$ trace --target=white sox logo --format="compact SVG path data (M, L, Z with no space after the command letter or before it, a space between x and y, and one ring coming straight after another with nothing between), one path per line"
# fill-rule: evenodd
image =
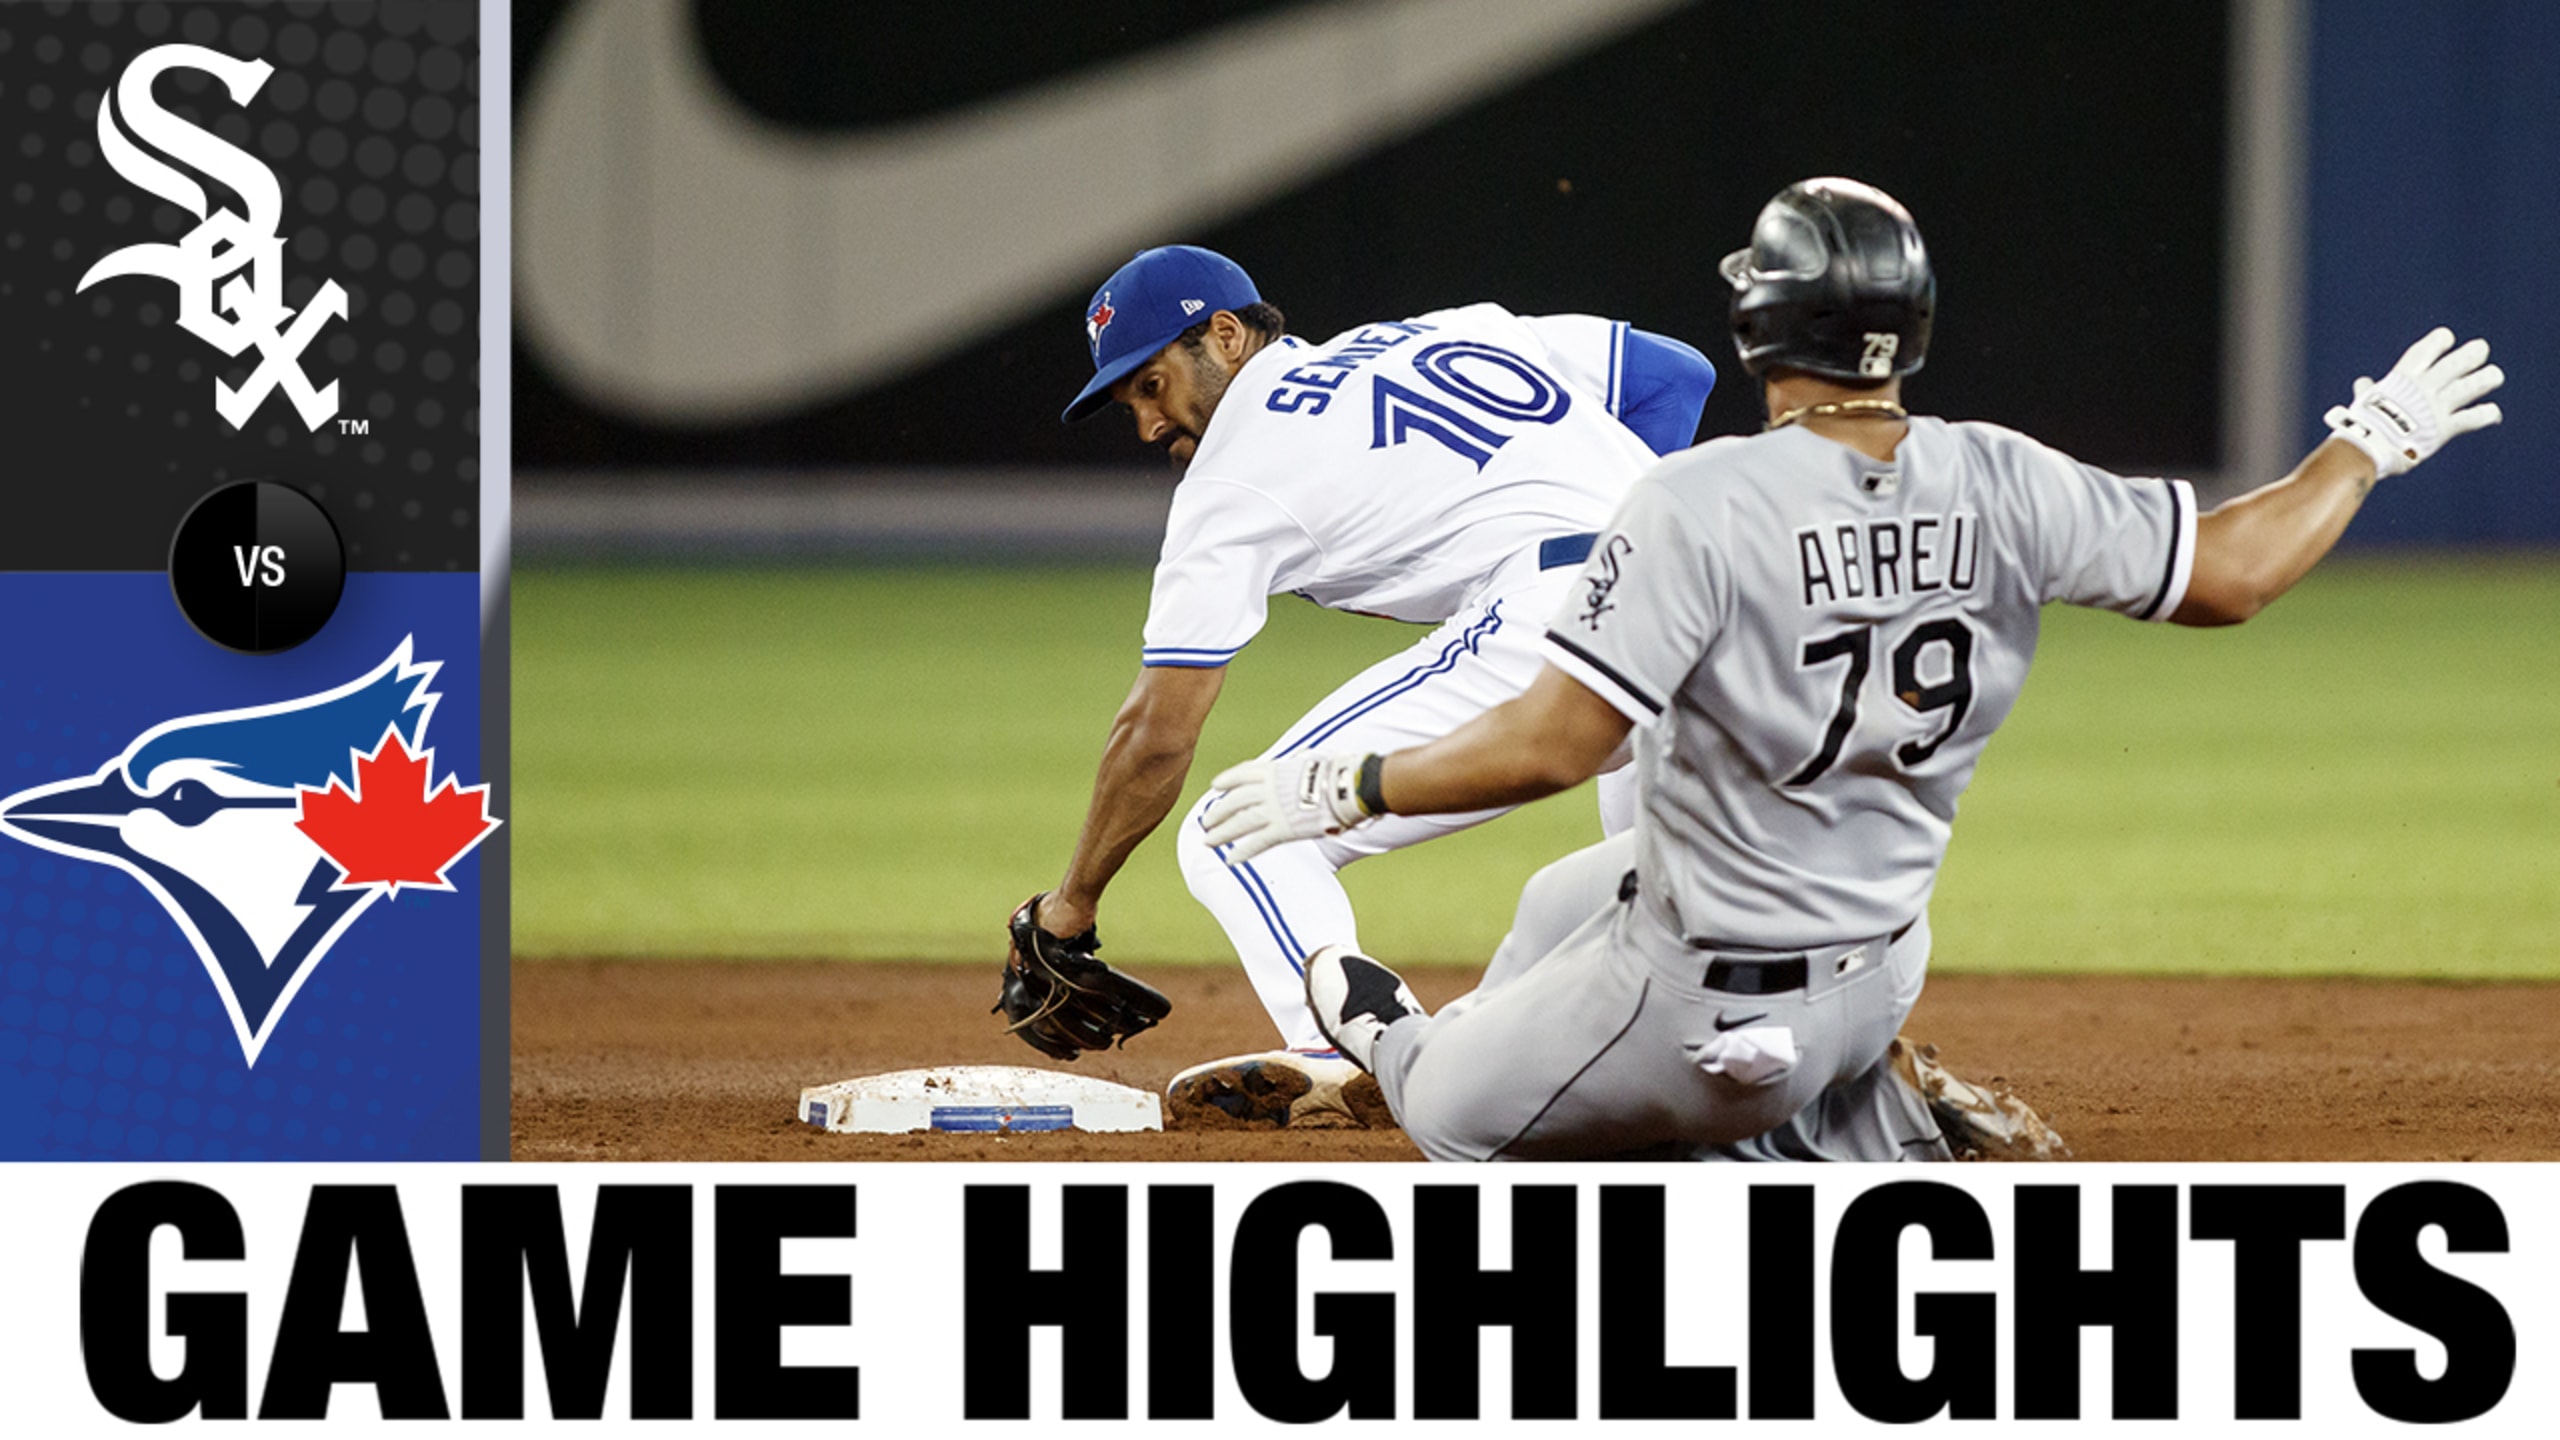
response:
M1616 608L1610 597L1620 578L1621 558L1632 553L1632 543L1623 535L1612 535L1596 554L1599 574L1586 573L1586 609L1576 619L1595 634L1599 628L1601 616Z
M283 303L281 193L274 173L251 155L160 107L151 90L155 78L174 67L198 69L220 80L234 102L246 106L274 71L264 61L243 61L203 47L175 43L144 52L127 67L96 118L100 151L127 181L196 215L201 223L174 244L136 244L107 254L83 275L78 290L122 275L156 276L176 284L180 297L179 324L229 357L255 345L259 366L237 391L216 377L215 409L234 429L241 429L270 392L281 386L310 430L337 414L337 384L315 388L298 361L325 322L347 316L347 295L334 280L326 280L298 315ZM228 186L248 209L246 215L210 207L204 188L135 143L142 140Z

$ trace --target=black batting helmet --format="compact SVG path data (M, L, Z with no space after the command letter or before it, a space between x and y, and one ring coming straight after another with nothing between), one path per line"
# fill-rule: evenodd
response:
M1934 315L1935 281L1922 239L1908 211L1888 195L1859 181L1819 177L1787 187L1760 210L1749 247L1725 257L1719 270L1734 289L1730 320L1743 365L1754 376L1780 366L1844 380L1877 380L1910 374L1922 367Z

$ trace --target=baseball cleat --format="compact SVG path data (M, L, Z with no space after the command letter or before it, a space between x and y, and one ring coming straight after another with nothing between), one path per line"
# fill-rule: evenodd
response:
M1394 972L1375 961L1339 945L1325 946L1309 957L1303 969L1309 1002L1321 1032L1337 1046L1343 1056L1363 1071L1374 1072L1375 1049L1386 1028L1398 1020L1426 1015L1414 994Z
M2043 1161L2069 1159L2072 1153L2059 1135L2030 1107L2004 1089L1997 1090L1960 1079L1936 1061L1937 1048L1896 1037L1887 1050L1897 1076L1922 1096L1956 1160Z
M1279 1050L1218 1060L1193 1067L1175 1076L1166 1089L1168 1119L1177 1128L1296 1128L1300 1129L1395 1128L1395 1123L1376 1081L1338 1053Z

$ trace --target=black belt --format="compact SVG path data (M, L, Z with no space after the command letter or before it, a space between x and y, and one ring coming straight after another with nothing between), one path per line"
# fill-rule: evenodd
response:
M1808 978L1808 959L1803 953L1766 959L1718 956L1709 962L1702 981L1703 988L1739 995L1761 996L1784 993L1804 988ZM1885 943L1889 946L1904 937L1916 923L1916 918L1893 931ZM1706 950L1726 948L1714 940L1690 940L1691 948Z
M1758 996L1791 992L1805 987L1808 975L1806 958L1802 954L1774 960L1741 960L1719 957L1708 963L1702 983L1705 988L1731 994Z
M1808 958L1802 953L1758 958L1719 955L1708 962L1702 982L1704 988L1732 994L1755 996L1780 994L1804 988L1808 979ZM1619 901L1631 900L1638 892L1637 873L1630 869L1619 885ZM1691 939L1686 942L1692 949L1717 950L1740 948L1712 939ZM1916 924L1916 917L1893 931L1885 941L1888 946L1901 940Z
M1539 544L1539 567L1542 571L1582 563L1587 559L1597 540L1597 532L1585 532L1549 538Z

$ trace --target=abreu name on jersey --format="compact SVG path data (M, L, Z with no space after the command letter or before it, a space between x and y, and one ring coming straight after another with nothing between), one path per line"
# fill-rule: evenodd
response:
M1801 597L1804 608L1813 609L1847 600L1897 598L1940 590L1971 591L1977 580L1982 524L1973 511L1957 510L1946 514L1900 516L1861 522L1839 522L1799 527L1795 532L1801 575Z

